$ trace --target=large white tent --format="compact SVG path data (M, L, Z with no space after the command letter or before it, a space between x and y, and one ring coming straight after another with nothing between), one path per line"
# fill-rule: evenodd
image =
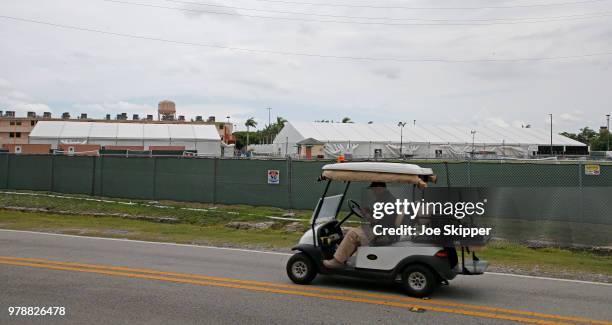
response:
M462 158L474 153L481 156L489 156L527 158L550 152L551 138L550 130L529 128L501 127L490 126L486 127L440 126L427 126L406 124L402 129L396 124L381 124L298 122L288 122L274 140L275 154L297 156L300 141L312 139L323 144L324 158L333 158L341 154L350 155L356 158L394 158L400 156L400 142L403 155L418 158ZM553 153L582 154L588 152L587 145L553 132L552 139Z
M198 154L214 156L220 156L222 143L220 136L217 131L215 125L195 124L143 123L93 122L60 121L39 121L29 135L29 142L33 144L51 144L54 149L61 143L74 144L97 144L103 146L142 146L146 149L150 146L184 146L186 150L197 150Z

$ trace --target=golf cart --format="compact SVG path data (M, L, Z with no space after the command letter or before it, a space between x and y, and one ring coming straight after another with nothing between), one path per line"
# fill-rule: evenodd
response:
M343 266L338 268L326 268L322 260L331 259L344 236L343 228L348 222L366 224L372 219L364 215L364 211L356 201L347 199L348 211L345 217L339 218L351 182L376 182L408 184L413 192L420 191L437 180L431 168L423 168L412 164L373 162L350 162L324 165L319 181L326 181L325 189L313 213L310 224L310 229L303 234L297 246L292 248L296 252L289 260L286 266L287 275L296 284L309 284L318 274L347 276L360 278L385 280L400 283L410 296L420 297L429 296L438 285L446 284L458 274L474 275L483 273L488 265L486 261L479 260L471 248L462 246L460 242L452 242L446 245L420 241L406 236L390 242L380 242L372 241L367 245L362 244ZM327 196L333 181L345 182L340 194ZM461 249L461 260L458 256L456 246ZM472 256L471 260L466 260L466 254Z

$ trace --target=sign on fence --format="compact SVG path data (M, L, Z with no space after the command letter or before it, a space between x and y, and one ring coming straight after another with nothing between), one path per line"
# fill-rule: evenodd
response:
M279 170L268 170L267 172L268 184L272 184L277 185L280 183L280 174Z
M585 175L597 176L600 175L600 165L585 165Z

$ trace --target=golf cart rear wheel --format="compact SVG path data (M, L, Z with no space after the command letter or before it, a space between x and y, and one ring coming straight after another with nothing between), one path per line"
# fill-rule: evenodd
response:
M425 266L421 265L412 265L405 268L402 274L402 283L406 292L411 296L419 298L429 296L434 290L436 282L436 277L432 270Z
M316 268L314 264L310 258L305 254L300 252L292 256L287 263L286 270L289 277L294 283L299 284L308 284L316 277L317 273Z

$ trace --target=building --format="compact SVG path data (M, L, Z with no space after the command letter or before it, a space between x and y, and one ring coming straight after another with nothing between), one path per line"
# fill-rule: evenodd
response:
M28 112L26 117L16 117L14 111L10 111L4 112L0 111L0 147L6 144L27 144L29 134L36 124L43 117L37 117L34 112Z
M160 124L144 123L54 121L39 121L29 136L29 144L50 144L52 150L79 152L79 146L83 148L83 153L95 150L96 146L109 150L156 150L165 149L195 151L202 156L220 156L225 154L233 156L233 145L224 144L214 125L206 124L176 124L166 123Z
M131 120L126 113L117 114L113 119L109 113L103 118L91 118L86 114L81 114L76 118L72 118L68 112L63 113L60 118L52 117L51 112L45 112L41 117L34 112L28 112L26 117L17 117L14 111L0 112L0 149L6 144L29 144L29 135L39 121L60 121L101 122L108 122L112 121L117 123L184 124L209 125L215 125L217 132L224 143L230 145L235 143L235 138L233 135L233 124L228 122L217 122L213 115L204 120L201 116L197 116L193 119L188 120L182 115L176 116L176 104L171 101L165 100L160 102L158 106L157 119L151 114L142 117L137 114L133 114Z
M274 150L277 155L289 155L299 159L333 158L343 155L349 158L369 159L384 158L398 158L402 156L409 158L453 158L458 159L470 157L485 158L507 157L512 158L532 158L540 156L549 156L551 152L551 135L549 130L539 130L532 128L498 127L493 126L473 128L457 126L433 126L407 125L401 128L395 124L326 123L312 122L287 122L274 141ZM561 135L552 134L552 151L554 155L579 156L588 155L589 149L587 145Z

